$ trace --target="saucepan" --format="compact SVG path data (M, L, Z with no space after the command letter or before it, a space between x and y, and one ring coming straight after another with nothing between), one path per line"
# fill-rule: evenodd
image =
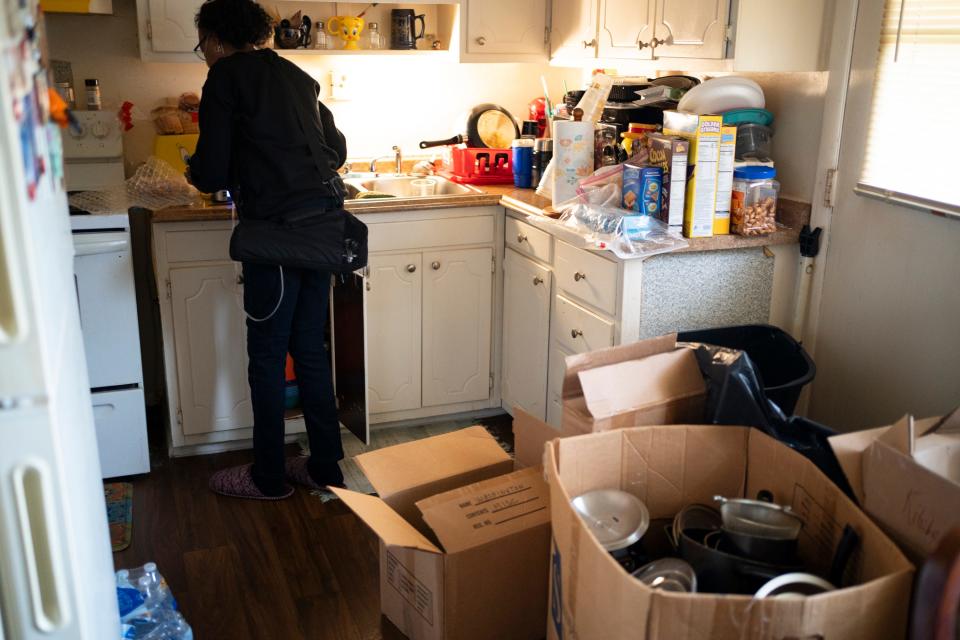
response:
M476 105L465 117L461 117L458 127L462 128L460 133L445 139L428 141L423 141L419 144L421 149L440 146L465 143L470 148L493 148L502 149L509 148L513 140L519 137L520 130L515 119L510 112L501 106L490 103Z

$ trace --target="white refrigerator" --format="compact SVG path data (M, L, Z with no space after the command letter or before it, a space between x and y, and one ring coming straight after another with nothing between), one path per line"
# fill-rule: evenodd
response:
M73 274L74 250L62 177L59 130L45 123L45 74L40 60L35 1L0 0L0 640L108 640L119 637L120 628L104 497Z

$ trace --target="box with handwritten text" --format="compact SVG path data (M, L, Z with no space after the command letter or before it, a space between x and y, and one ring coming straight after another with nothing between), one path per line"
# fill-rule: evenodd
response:
M380 584L382 612L409 638L416 640L513 638L519 640L543 638L548 590L550 525L549 492L540 468L528 468L513 472L514 462L484 427L476 426L446 434L377 450L357 456L357 462L376 491L377 496L339 489L332 489L380 538Z

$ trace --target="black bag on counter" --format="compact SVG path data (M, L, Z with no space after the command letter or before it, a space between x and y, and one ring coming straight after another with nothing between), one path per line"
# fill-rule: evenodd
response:
M827 439L836 433L827 427L798 416L788 417L780 407L766 396L760 374L745 351L701 343L690 343L706 382L707 392L705 420L711 424L755 427L800 453L810 460L856 504L857 500Z
M346 190L339 175L333 174L325 182L335 194L335 207L292 212L275 219L242 219L233 230L230 242L230 257L235 261L323 271L339 274L349 274L366 266L368 258L368 227L342 206ZM282 78L287 92L287 101L293 104L297 119L310 148L311 156L322 177L331 171L321 163L323 153L315 136L309 134L308 123L312 117L297 97L285 68L277 64L277 75Z

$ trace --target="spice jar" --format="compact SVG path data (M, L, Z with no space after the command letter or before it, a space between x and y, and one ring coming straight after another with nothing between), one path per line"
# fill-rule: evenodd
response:
M368 25L363 38L365 42L365 48L369 50L380 50L384 48L384 40L379 29L379 24L375 22L368 23Z
M776 171L773 167L757 166L749 166L735 169L731 206L731 232L738 235L749 236L765 235L776 231L776 215L779 184L775 179Z
M85 81L86 105L88 110L102 110L102 100L99 81L98 79L86 79Z

